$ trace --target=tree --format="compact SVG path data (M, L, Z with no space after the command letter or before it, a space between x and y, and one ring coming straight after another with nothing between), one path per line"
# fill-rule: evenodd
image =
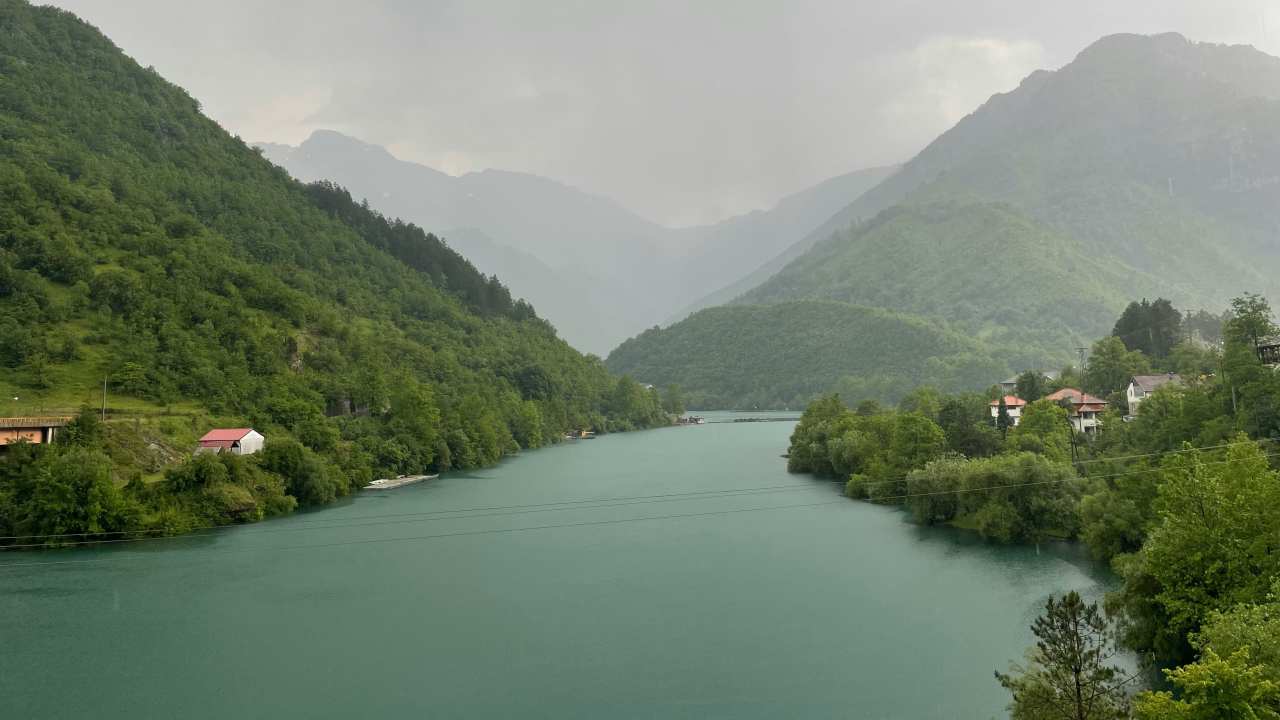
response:
M1141 352L1128 350L1125 345L1119 338L1113 336L1098 340L1092 347L1085 373L1085 390L1096 395L1105 396L1125 388L1133 375L1151 373L1150 361Z
M947 397L938 412L938 424L944 430L949 449L970 458L987 457L998 451L1002 437L992 428L988 405L985 398L977 394Z
M1280 719L1280 578L1274 578L1267 603L1243 604L1229 611L1212 613L1192 640L1200 655L1196 663L1165 671L1169 681L1181 691L1179 699L1167 692L1144 693L1138 697L1135 709L1138 720L1215 720L1219 718Z
M1214 372L1220 360L1216 351L1210 347L1206 347L1194 341L1184 341L1175 346L1170 353L1167 362L1167 366L1187 380L1193 380L1210 374Z
M1277 328L1274 321L1274 315L1267 300L1258 294L1247 293L1242 296L1235 298L1231 301L1231 319L1225 324L1225 334L1228 342L1247 343L1256 350L1262 340L1277 333Z
M663 395L662 403L664 411L672 415L682 415L685 411L685 402L682 390L678 384L668 384Z
M1167 299L1160 298L1153 302L1148 302L1145 298L1139 302L1131 302L1117 321L1111 335L1120 339L1127 349L1139 351L1151 358L1164 358L1181 338L1183 330L1183 318Z
M1008 434L1007 443L1009 449L1027 451L1042 454L1053 460L1064 462L1071 459L1071 444L1073 429L1068 421L1068 411L1048 399L1042 399L1029 404L1023 408L1018 425Z
M1168 691L1142 693L1135 703L1135 720L1280 720L1280 685L1265 678L1265 668L1251 662L1249 650L1243 648L1227 658L1221 658L1211 647L1198 662L1165 672L1169 680L1182 693L1178 700Z
M1026 371L1017 377L1015 394L1021 399L1027 402L1035 402L1049 393L1048 383L1043 373L1039 371Z
M1125 717L1128 709L1123 687L1129 680L1118 667L1108 664L1117 653L1110 639L1108 626L1096 603L1085 603L1076 591L1070 591L1058 602L1051 596L1046 602L1044 613L1033 622L1031 629L1037 640L1026 667L1013 666L1010 673L994 673L999 683L1013 694L1009 712L1014 720L1088 720Z
M1224 326L1231 313L1225 313L1220 316L1211 314L1202 308L1194 313L1187 313L1184 317L1184 325L1185 335L1190 338L1213 344L1220 342L1222 338Z
M935 387L924 385L914 389L905 396L899 403L899 410L906 412L916 412L936 422L943 400L943 394Z
M996 421L996 426L1002 436L1007 436L1009 429L1013 426L1013 422L1009 412L1005 397L1001 396L998 401L998 407Z
M1280 575L1280 553L1276 552L1280 529L1280 476L1269 468L1267 456L1258 445L1241 435L1227 452L1225 462L1207 461L1201 452L1190 450L1166 460L1154 505L1159 518L1138 554L1117 558L1116 566L1125 584L1110 603L1121 618L1125 643L1135 650L1154 653L1159 660L1186 662L1193 654L1189 637L1216 611L1224 611L1242 603L1255 603L1264 600L1271 589L1271 579Z

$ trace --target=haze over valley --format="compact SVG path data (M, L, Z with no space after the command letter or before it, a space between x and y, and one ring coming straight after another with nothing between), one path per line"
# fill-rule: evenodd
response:
M0 1L0 718L902 718L1046 720L1274 720L1280 716L1280 231L1280 13L1270 0L1147 3L1010 1L830 2L339 2Z

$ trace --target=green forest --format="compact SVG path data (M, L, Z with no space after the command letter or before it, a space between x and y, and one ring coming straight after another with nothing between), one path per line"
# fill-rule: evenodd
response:
M994 377L1005 377L1017 364L1031 365L1039 356L1007 352L950 329L945 323L901 313L831 301L801 301L767 305L729 305L703 310L668 328L653 328L623 343L605 361L610 369L662 387L673 382L685 389L688 406L701 409L801 408L816 396L834 388L846 395L894 402L916 385L929 384L951 391L984 386Z
M657 392L609 374L601 360L574 352L530 307L427 231L378 214L333 184L301 185L202 114L198 101L125 55L94 28L63 11L0 0L0 368L4 415L78 415L57 444L10 448L0 458L0 534L56 544L59 536L130 532L178 532L195 527L253 520L345 496L377 477L489 465L510 453L560 440L568 430L620 431L670 423ZM190 456L196 439L211 427L250 425L268 438L266 452L253 458Z
M1178 339L1188 324L1209 329L1208 319L1199 313L1185 317L1163 299L1130 303L1109 336L1097 341L1084 368L1067 368L1051 384L1037 371L1019 376L1017 393L1029 401L1015 426L1003 410L993 419L990 404L1000 391L951 395L920 386L892 409L866 398L851 408L835 394L811 403L791 438L787 469L842 481L848 497L901 506L916 523L966 527L997 543L1034 543L1056 538L1079 540L1120 575L1122 586L1106 598L1105 614L1068 595L1059 606L1052 599L1033 629L1041 643L1031 665L997 677L1012 693L1012 717L1048 717L1080 710L1059 694L1063 677L1088 680L1100 700L1084 717L1193 718L1266 718L1280 714L1280 604L1280 472L1275 471L1276 439L1280 437L1280 375L1260 362L1256 346L1277 331L1270 305L1257 295L1236 298L1222 329L1222 345ZM1044 396L1058 387L1076 387L1111 400L1099 433L1088 436L1073 431L1066 408ZM1175 693L1159 688L1130 697L1134 688L1103 662L1113 633L1117 644L1164 672ZM1126 421L1123 390L1133 375L1177 371L1182 381L1165 385L1143 400L1137 414ZM1056 652L1074 641L1075 671Z

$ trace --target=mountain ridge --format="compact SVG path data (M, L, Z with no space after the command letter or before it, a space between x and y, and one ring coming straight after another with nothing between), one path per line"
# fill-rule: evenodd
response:
M1244 289L1270 294L1279 290L1280 228L1280 61L1249 47L1194 43L1175 33L1155 36L1115 35L1099 39L1060 69L1034 71L1009 92L996 94L941 135L889 177L847 205L781 257L788 262L762 282L731 299L731 307L818 300L882 308L946 322L958 332L1017 351L1035 368L1070 361L1074 346L1106 332L1126 302L1142 297L1167 297L1180 307L1218 309ZM663 353L659 337L648 338L654 353ZM614 364L615 369L644 364L635 360Z
M709 225L667 228L643 219L607 198L592 196L564 183L523 173L489 169L454 177L420 164L401 160L385 149L333 131L319 131L298 147L259 143L265 156L303 180L335 179L384 213L435 228L466 253L487 256L493 264L486 271L519 266L519 255L533 256L559 276L559 281L526 282L519 274L504 274L514 291L541 307L575 346L603 354L629 335L664 321L711 286L726 283L746 272L880 179L885 169L853 171L783 197L773 208L751 212ZM470 231L480 231L488 242L468 246L479 237ZM506 257L493 253L494 247L512 249Z

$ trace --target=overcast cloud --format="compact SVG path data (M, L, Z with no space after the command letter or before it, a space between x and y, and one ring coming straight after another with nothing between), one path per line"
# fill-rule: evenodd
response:
M300 142L315 128L333 128L391 148L396 154L455 174L492 167L537 173L610 197L659 223L703 223L758 207L834 174L905 160L993 93L1009 90L1034 68L1058 68L1099 36L1116 32L1181 32L1194 40L1251 44L1280 56L1280 3L1275 0L1056 0L934 0L817 2L722 0L703 2L519 2L307 1L59 0L55 3L96 24L130 55L188 89L223 126L249 141Z

